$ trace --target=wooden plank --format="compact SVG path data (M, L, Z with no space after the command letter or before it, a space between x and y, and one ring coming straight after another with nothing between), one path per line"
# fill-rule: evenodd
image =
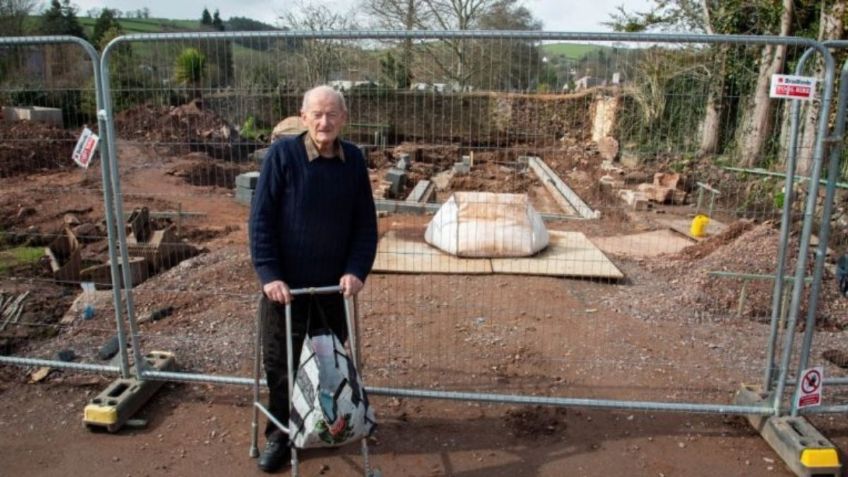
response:
M620 279L625 277L610 260L581 233L549 231L550 243L546 249L533 257L519 258L485 259L459 258L440 251L424 242L423 238L401 237L394 231L389 231L380 240L373 270L379 272L416 273L478 274L493 273L520 274L572 277L587 277Z
M535 256L524 258L500 258L492 259L492 267L495 273L525 274L568 277L586 277L620 279L624 277L623 273L591 242L581 232L569 232L549 231L550 242L547 248Z
M674 231L699 242L721 233L727 229L728 225L711 218L706 230L706 235L703 237L694 237L690 232L692 218L658 218L655 219L657 223L667 227Z
M485 274L492 273L492 267L489 259L477 259L461 258L444 253L429 245L423 241L423 230L420 239L398 237L396 231L389 231L380 239L373 271L409 273L437 273L460 274Z
M603 237L594 237L589 240L605 253L617 254L632 257L651 257L668 253L676 253L695 242L694 241L668 229L659 230L635 234Z

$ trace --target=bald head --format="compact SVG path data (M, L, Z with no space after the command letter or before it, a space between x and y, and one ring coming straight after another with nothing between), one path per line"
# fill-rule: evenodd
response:
M335 142L347 120L347 112L344 99L341 93L328 86L319 86L308 91L304 96L303 104L301 112L301 119L307 127L309 135L321 154L331 158Z
M344 112L347 112L345 101L343 94L329 86L325 85L321 85L308 90L304 95L301 112L307 111L312 101L323 99L330 99L335 101L340 110Z

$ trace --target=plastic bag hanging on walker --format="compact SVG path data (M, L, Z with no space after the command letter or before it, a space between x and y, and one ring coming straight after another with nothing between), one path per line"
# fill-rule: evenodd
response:
M323 327L308 333L304 340L292 393L291 426L290 438L295 447L303 448L340 446L370 436L376 426L374 414L352 361L348 356L342 344L327 325L323 312L317 304Z

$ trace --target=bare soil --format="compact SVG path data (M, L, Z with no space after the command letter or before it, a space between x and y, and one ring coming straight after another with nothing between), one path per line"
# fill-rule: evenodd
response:
M646 258L610 257L628 278L621 282L501 275L372 275L360 300L363 375L369 386L541 396L729 404L740 384L760 380L769 326L761 321L771 297L770 287L752 286L741 318L735 316L738 287L707 275L713 270L772 272L777 233L770 223L738 223L727 233L678 254ZM370 442L372 464L388 476L592 476L597 475L792 476L770 447L740 418L719 415L597 410L414 399L374 395L380 427ZM253 326L257 289L247 250L247 208L233 201L231 176L248 168L234 160L217 162L209 151L167 153L159 146L175 138L149 138L140 131L155 129L139 120L124 133L144 141L120 143L120 169L125 206L192 212L180 222L181 237L207 251L137 285L133 294L143 350L173 350L183 371L249 376L253 366ZM55 371L38 383L30 383L31 369L0 366L0 459L4 475L258 475L247 453L250 440L251 392L245 387L168 383L138 415L148 421L144 429L125 428L114 435L85 429L80 422L83 406L109 383L112 377ZM35 290L21 325L5 331L6 354L51 358L61 349L73 349L79 362L98 362L97 349L114 334L115 317L107 291L93 319L58 325L79 290L52 284L41 264L1 282L0 291ZM25 178L4 178L0 212L3 228L27 237L55 235L65 225L65 215L74 212L81 222L102 225L102 192L96 163L86 175L75 170L33 171ZM596 186L600 161L594 148L575 139L543 157L586 201L605 212L599 221L550 223L549 228L582 231L591 238L654 229L657 213L690 215L692 207L660 207L640 213L625 210ZM510 152L476 156L480 167L450 187L525 192L533 186L502 163L514 160ZM361 476L362 464L356 445L335 451L302 451L302 475ZM845 302L827 279L816 349L845 348ZM450 148L431 148L411 169L422 177L460 160ZM848 423L840 417L815 419L815 424L841 448L848 449ZM380 230L420 231L430 217L394 215L380 218ZM372 157L372 178L378 182L394 157ZM92 260L103 253L103 240L90 242ZM149 316L167 305L174 313L156 321ZM844 392L833 389L827 399L845 403ZM845 373L825 361L827 376Z

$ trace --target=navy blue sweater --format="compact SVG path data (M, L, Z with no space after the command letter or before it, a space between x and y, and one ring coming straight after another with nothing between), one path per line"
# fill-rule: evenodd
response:
M377 236L376 214L366 164L359 148L348 142L340 141L345 159L319 157L309 162L302 135L275 141L266 155L254 195L249 228L251 255L255 269L263 285L275 280L283 280L290 288L337 285L342 275L352 273L364 282L371 269L376 254Z

